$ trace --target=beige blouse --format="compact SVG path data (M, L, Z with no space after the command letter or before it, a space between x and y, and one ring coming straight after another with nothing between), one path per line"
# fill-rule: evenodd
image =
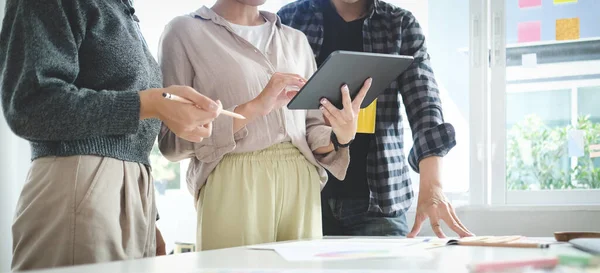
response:
M159 56L165 86L174 85L183 85L190 86L214 100L220 99L225 109L232 111L235 107L251 100L257 96L267 84L272 74L278 72L299 74L307 79L317 70L312 50L304 34L281 23L276 15L268 12L261 12L266 19L273 23L270 36L265 53L258 50L246 40L238 36L231 28L228 22L206 6L189 15L177 17L167 25L161 41ZM233 134L233 118L221 114L213 123L213 135L199 143L191 143L178 137L163 125L159 137L159 147L164 156L173 161L179 161L190 157L191 161L187 174L188 188L197 201L199 191L224 155L231 153L241 153L261 150L284 141L291 141L310 162L318 167L322 188L328 178L325 168L338 178L344 179L349 162L349 150L344 149L324 155L317 155L312 152L330 144L331 127L325 125L320 111L291 110L284 108L249 123L245 128Z

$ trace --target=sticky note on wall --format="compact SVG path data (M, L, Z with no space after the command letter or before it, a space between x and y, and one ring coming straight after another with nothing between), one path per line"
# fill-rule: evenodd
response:
M533 53L529 54L523 54L522 57L522 66L524 67L531 68L535 68L537 65L537 57L536 53Z
M579 18L565 18L556 20L556 40L578 40L580 37L580 22Z
M579 1L577 0L554 0L554 4L559 4L572 3L576 3Z
M539 21L534 21L530 22L523 22L518 24L518 42L520 43L533 42L540 41L541 39L541 22Z
M542 0L519 0L519 8L527 8L538 7L542 5Z

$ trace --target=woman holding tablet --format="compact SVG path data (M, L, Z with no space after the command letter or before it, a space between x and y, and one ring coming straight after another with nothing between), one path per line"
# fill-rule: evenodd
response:
M291 110L284 107L297 92L289 90L301 88L316 69L313 53L304 34L281 24L277 15L257 10L264 0L220 0L211 8L204 7L188 16L181 16L170 22L163 34L159 59L163 73L164 83L190 86L207 96L220 101L225 109L241 115L246 119L233 118L229 115L220 115L213 123L212 136L196 144L179 138L164 126L158 140L162 153L173 162L191 158L187 176L188 186L196 201L198 217L197 249L205 250L297 239L322 237L320 191L327 178L326 169L340 179L344 178L349 161L348 145L355 137L359 107L372 82L368 79L356 99L351 101L347 87L341 87L345 106L339 110L324 99L321 111ZM327 117L329 126L325 124L323 116Z

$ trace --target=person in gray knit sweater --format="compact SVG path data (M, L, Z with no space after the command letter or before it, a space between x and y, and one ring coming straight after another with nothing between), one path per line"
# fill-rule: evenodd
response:
M180 137L196 143L211 135L211 121L218 116L222 106L189 87L175 86L163 88L160 69L147 47L138 27L133 8L128 0L8 0L0 37L0 88L3 113L13 133L31 142L32 164L18 203L13 224L13 271L148 257L157 254L156 210L149 156L162 122ZM163 99L163 93L170 93L193 101L196 106Z

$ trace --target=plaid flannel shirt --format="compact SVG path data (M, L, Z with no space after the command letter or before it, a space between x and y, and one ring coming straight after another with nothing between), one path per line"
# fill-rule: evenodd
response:
M397 78L377 100L377 113L375 137L371 144L366 166L368 185L370 192L369 213L384 216L397 216L408 210L414 197L409 174L409 170L403 150L403 122L401 114L403 101L413 134L414 144L408 156L408 162L414 171L419 172L419 161L430 156L444 156L456 145L453 125L444 122L438 87L430 63L423 32L415 17L408 11L379 0L374 0L363 26L363 47L365 52L407 55L413 56L415 60L411 67ZM323 15L320 2L330 0L299 0L283 7L278 14L284 24L304 32L314 52L315 57L319 55L323 40Z

